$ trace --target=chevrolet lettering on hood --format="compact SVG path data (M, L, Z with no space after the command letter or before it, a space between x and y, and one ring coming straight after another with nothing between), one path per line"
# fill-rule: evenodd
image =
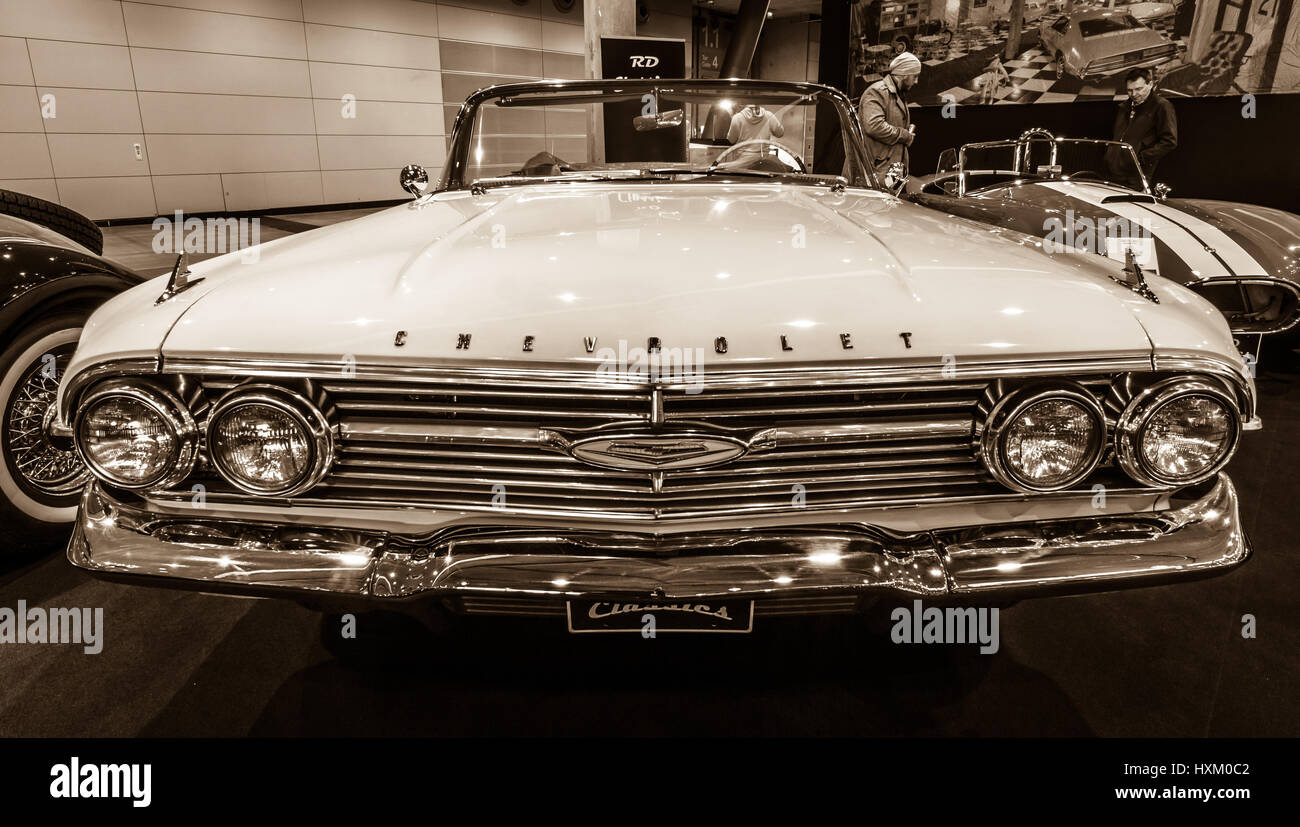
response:
M166 276L113 298L89 319L59 387L52 431L70 437L91 474L67 554L74 565L106 579L293 599L324 612L345 604L400 612L523 615L581 632L744 632L791 615L858 612L883 599L986 598L1152 583L1230 571L1250 554L1227 466L1244 433L1258 427L1255 385L1221 312L1190 288L1107 256L1054 254L1036 237L911 204L877 182L851 101L820 84L719 79L618 79L509 84L472 93L458 113L439 182L409 166L399 180L415 197L403 205L259 245L256 259L232 254L190 264L183 289ZM782 120L791 139L724 140L730 116L753 104ZM837 145L805 154L802 126L838 123Z

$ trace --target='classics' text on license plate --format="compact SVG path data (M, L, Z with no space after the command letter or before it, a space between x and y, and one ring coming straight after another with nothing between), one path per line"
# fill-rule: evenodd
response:
M567 601L568 631L576 633L607 632L642 632L648 629L664 632L746 633L752 630L753 600L708 600L650 601L631 598L591 598Z

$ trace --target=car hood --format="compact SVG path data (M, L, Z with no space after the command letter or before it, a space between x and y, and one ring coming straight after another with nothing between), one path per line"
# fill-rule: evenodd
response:
M402 207L266 250L254 265L232 258L209 271L212 288L183 315L165 340L164 357L198 357L229 341L246 357L353 358L359 361L454 360L598 362L656 341L663 347L706 352L708 362L756 363L1077 353L1146 350L1151 345L1136 316L1140 300L1080 261L1059 262L1021 244L878 195L841 196L805 187L681 184L660 186L537 186ZM1087 324L1061 325L1065 313Z
M633 360L653 343L714 368L781 367L833 363L902 363L1151 354L1152 344L1237 358L1221 316L1207 303L1170 281L1151 280L1162 303L1154 304L1109 279L1119 265L1094 256L1043 254L1033 237L957 219L876 192L768 184L680 184L544 185L432 196L351 222L264 244L253 262L239 252L193 266L203 281L174 299L152 305L163 284L157 280L113 302L92 322L70 373L94 361L156 349L165 361L216 358L402 365L600 366L615 358Z

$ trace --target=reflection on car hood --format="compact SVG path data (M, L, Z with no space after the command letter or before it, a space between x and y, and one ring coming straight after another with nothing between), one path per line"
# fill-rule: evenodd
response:
M664 348L700 353L707 367L786 366L829 361L866 365L889 362L1149 353L1152 346L1235 355L1224 322L1209 304L1170 282L1152 279L1161 305L1143 299L1106 277L1119 266L1093 255L1045 256L1029 237L956 219L870 191L832 192L822 188L767 184L680 184L657 185L551 185L434 196L354 221L263 245L255 263L233 254L193 266L204 281L172 301L154 308L155 283L110 303L106 316L134 324L92 324L77 356L78 364L159 347L165 359L229 357L401 364L595 365L620 348L631 351L656 338Z

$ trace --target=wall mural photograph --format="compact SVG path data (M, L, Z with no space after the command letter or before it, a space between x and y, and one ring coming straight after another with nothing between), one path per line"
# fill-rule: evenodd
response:
M1147 67L1166 97L1232 95L1298 91L1300 87L1300 11L1293 0L1172 0L1168 2L1131 2L1127 0L857 0L851 10L851 92L856 96L884 73L893 57L906 50L913 53L924 63L920 79L909 95L909 101L918 105L1040 103L1123 99L1125 75L1134 68ZM1019 9L1019 26L1012 24Z

